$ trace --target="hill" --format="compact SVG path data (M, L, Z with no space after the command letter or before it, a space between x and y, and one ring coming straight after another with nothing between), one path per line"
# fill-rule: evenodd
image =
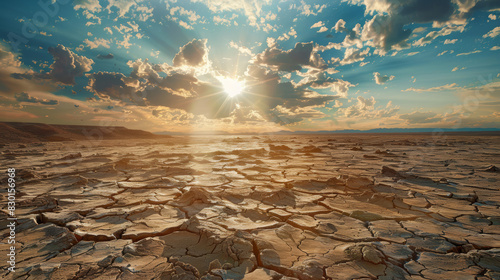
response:
M96 126L74 125L59 125L36 123L8 122L0 122L0 143L24 143L39 142L62 141L93 140L105 140L128 139L151 139L166 138L171 137L166 135L157 135L146 131L129 129L119 126Z

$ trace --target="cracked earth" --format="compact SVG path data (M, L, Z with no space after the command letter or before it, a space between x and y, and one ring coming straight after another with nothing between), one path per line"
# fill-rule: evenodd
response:
M102 141L97 146L87 142L58 142L1 146L1 166L17 168L16 273L8 273L6 264L8 247L6 176L2 174L0 234L0 278L17 279L295 279L500 279L500 193L499 189L500 143L497 136L442 136L438 138L422 135L309 135L305 136L221 136L175 137L163 140Z

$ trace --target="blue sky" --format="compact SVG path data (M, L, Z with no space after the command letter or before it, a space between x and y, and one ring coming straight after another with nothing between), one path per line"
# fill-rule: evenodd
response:
M350 0L346 1L198 0L185 1L109 0L61 0L53 1L22 1L2 4L0 32L0 120L72 124L117 125L154 131L219 131L240 132L290 130L319 130L434 127L452 128L469 127L500 128L500 2L490 0Z

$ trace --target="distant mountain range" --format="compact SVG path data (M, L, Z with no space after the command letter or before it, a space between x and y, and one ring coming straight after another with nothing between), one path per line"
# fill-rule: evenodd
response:
M0 122L0 144L13 143L27 143L38 142L61 141L109 140L126 139L158 139L171 137L173 135L188 135L187 133L169 132L161 132L153 133L141 130L134 130L119 126L96 126L74 125L58 125L38 123L6 122ZM272 133L242 133L234 134L218 131L200 131L188 134L191 135L281 135L304 134L337 134L341 133L346 134L373 133L437 133L441 132L448 133L459 133L466 134L471 133L475 135L500 135L500 129L494 128L468 128L450 129L428 128L377 128L379 129L361 130L310 131L280 131Z
M346 134L363 133L442 133L440 132L449 133L463 133L472 132L476 133L483 132L493 132L494 135L496 131L500 133L500 128L460 128L456 129L442 128L376 128L378 129L362 130L335 130L329 131L325 130L317 131L279 131L271 133L234 133L234 135L246 135L263 134L278 135L301 134L335 134L342 133ZM188 133L174 132L170 132L167 131L163 132L157 132L154 134L165 135L186 135L190 134L199 135L233 135L232 133L217 131L210 132L204 131L194 132Z
M13 143L27 143L38 142L61 141L93 140L91 141L102 140L129 139L154 139L171 137L166 135L159 135L140 130L133 130L118 126L95 126L73 125L57 125L38 123L4 122L0 122L0 144Z

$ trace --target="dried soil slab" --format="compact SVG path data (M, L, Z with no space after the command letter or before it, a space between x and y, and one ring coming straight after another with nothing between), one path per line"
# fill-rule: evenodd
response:
M414 219L418 217L418 216L412 213L403 213L397 209L392 209L379 206L375 204L359 201L355 199L345 196L338 196L334 198L328 198L321 202L321 204L333 210L337 211L354 218L364 221L389 220L403 220Z
M377 221L371 221L369 227L375 237L385 241L400 243L405 243L407 239L413 236L412 233L402 228L402 226L397 222L393 220L381 220Z
M148 237L161 236L178 230L184 223L186 221L184 213L179 210L172 207L164 206L157 207L152 207L142 212L130 215L126 218L132 222L132 225L126 228L122 235L122 239L131 239L135 241Z
M326 236L345 241L363 241L370 240L374 239L371 233L362 221L338 213L330 212L332 213L315 215L314 218L318 221L318 225L314 229L314 231L321 235Z
M91 241L107 241L116 239L121 237L121 233L126 229L133 225L133 223L126 219L122 217L116 216L109 216L99 219L90 219L88 218L81 220L69 222L67 225L69 228L73 229L76 236L81 239Z

